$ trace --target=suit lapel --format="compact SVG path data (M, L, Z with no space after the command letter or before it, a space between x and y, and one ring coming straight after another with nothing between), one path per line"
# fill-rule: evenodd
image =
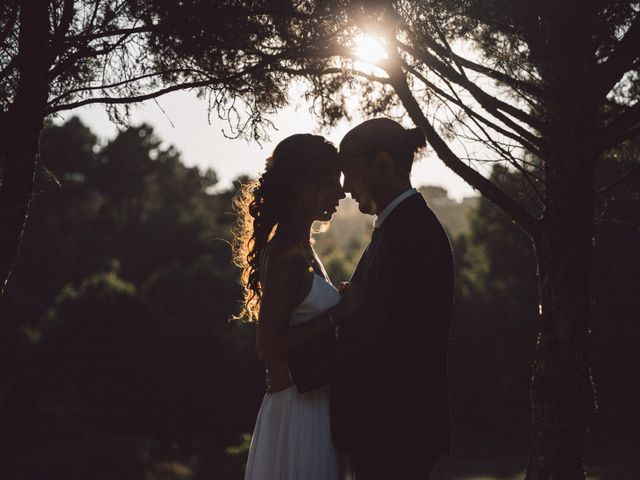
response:
M398 228L394 225L398 222L402 222L405 217L420 204L424 204L424 200L421 194L413 194L405 199L395 207L388 217L378 229L374 229L370 243L365 250L358 263L349 281L362 281L365 277L376 255L384 230Z
M374 258L382 237L382 229L380 228L374 230L371 240L360 259L349 281L362 281L365 277Z

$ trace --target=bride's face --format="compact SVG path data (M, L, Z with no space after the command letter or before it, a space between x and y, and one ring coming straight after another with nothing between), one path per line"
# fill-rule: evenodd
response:
M322 171L303 188L299 192L298 201L298 205L303 211L303 215L314 221L328 221L336 211L340 199L346 198L340 182L340 170L337 168L328 168Z

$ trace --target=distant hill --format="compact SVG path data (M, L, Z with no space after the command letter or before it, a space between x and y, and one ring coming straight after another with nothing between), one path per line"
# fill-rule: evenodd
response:
M479 197L466 197L460 202L455 201L448 196L448 192L444 188L436 186L423 186L418 189L445 228L450 237L453 238L466 231L469 227L468 217L470 212L477 208Z

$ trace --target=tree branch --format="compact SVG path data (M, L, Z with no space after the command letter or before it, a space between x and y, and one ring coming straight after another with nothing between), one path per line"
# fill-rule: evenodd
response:
M532 237L536 238L539 233L539 222L532 215L505 192L475 170L461 161L440 136L426 117L410 89L404 74L399 67L395 71L389 72L391 83L412 120L420 128L424 131L428 143L436 152L441 160L459 176L473 187L479 190L481 194L503 209L516 223Z
M48 102L49 107L53 105L64 98L76 93L98 90L102 90L110 88L114 88L146 79L170 73L199 73L203 74L204 72L192 69L172 69L165 71L160 71L138 76L133 78L126 79L122 81L110 84L103 85L87 86L66 91Z
M48 115L62 111L73 109L87 105L99 103L104 104L117 104L136 103L155 98L174 91L198 88L209 86L216 82L209 80L208 81L188 82L167 87L147 94L125 97L98 97L67 104L60 105L47 109L46 114Z
M532 144L517 134L501 127L478 113L465 104L460 99L448 94L431 82L413 67L403 61L402 63L405 69L421 81L437 95L454 104L463 110L468 116L478 120L493 130L517 142L532 153L538 156L541 156L538 147ZM450 87L452 91L454 90Z
M155 98L174 91L205 87L216 85L222 85L226 82L235 81L245 76L249 76L256 71L282 59L282 57L275 56L262 59L261 61L241 72L235 72L225 77L215 78L211 77L206 80L199 81L185 82L178 84L145 94L123 97L99 97L87 99L80 101L48 108L46 112L47 115L58 112L96 103L107 104L115 104L136 103Z
M0 45L3 44L12 31L16 25L18 10L18 2L14 0L14 5L10 12L6 17L6 23L4 29L0 33Z
M18 56L16 53L11 59L7 65L0 71L0 79L3 79L11 73L17 66L17 60Z
M64 0L62 16L58 25L54 32L54 36L52 42L52 51L55 56L64 43L64 38L68 31L75 15L74 4L74 0Z
M116 29L108 31L91 34L82 34L65 37L67 41L75 41L86 42L98 39L122 35L130 35L138 33L145 33L154 31L158 29L159 25L147 25L140 27L136 27Z
M638 15L629 28L625 35L619 42L607 60L596 67L596 94L600 97L605 97L614 86L633 65L640 55L640 50L637 45L640 45L640 15Z
M99 50L94 49L88 45L80 45L81 49L63 60L52 68L49 73L52 80L61 74L71 65L75 62L84 58L94 58L103 55L108 54L112 52L123 44L127 38L129 38L130 34L123 34L117 41Z
M64 0L62 17L59 24L54 33L57 36L64 37L68 32L75 13L74 4L74 0Z
M474 116L468 116L484 136L484 140L475 131L464 122L458 119L481 143L485 143L488 147L519 171L522 177L527 183L541 204L544 204L544 199L538 188L533 180L539 181L539 179L530 173L523 164L516 159L506 147L492 137ZM449 82L445 80L457 102L456 103L462 104L462 101ZM454 117L458 117L454 112Z
M640 163L632 168L627 172L614 181L602 188L597 191L594 196L597 197L603 196L625 182L632 177L640 172Z
M632 138L638 134L638 129L640 126L640 101L637 101L633 106L628 108L622 113L608 124L603 130L602 135L602 145L603 149L611 148L624 141Z
M430 53L423 51L418 52L412 47L398 42L398 46L405 51L416 58L420 58L430 68L438 72L447 78L452 82L466 89L476 100L483 108L507 125L530 142L540 148L543 143L541 139L506 116L502 111L516 119L526 123L538 131L545 130L541 121L535 119L525 112L494 97L488 94L474 83L462 75Z
M441 45L428 35L421 37L428 47L433 49L435 53L442 57L449 58L460 65L464 67L491 78L518 91L524 92L534 97L540 97L543 93L542 89L536 85L516 78L499 71L472 61L453 52L453 51L447 44L447 47ZM413 34L410 29L406 28L402 30L409 34Z

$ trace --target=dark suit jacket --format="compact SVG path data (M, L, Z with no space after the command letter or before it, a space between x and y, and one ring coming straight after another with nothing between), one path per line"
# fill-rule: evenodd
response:
M289 358L291 374L299 391L306 392L331 383L331 425L334 444L341 451L350 453L369 452L449 452L449 414L447 384L447 345L453 295L453 259L450 243L440 223L419 194L414 194L397 205L373 236L352 277L363 286L367 300L363 311L342 326L337 337L329 336L314 346Z

